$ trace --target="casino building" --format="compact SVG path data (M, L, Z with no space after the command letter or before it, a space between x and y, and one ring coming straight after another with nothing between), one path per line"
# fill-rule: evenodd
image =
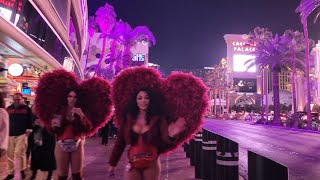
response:
M34 97L34 92L39 77L44 73L57 69L64 68L69 71L73 71L79 79L83 79L84 77L80 64L80 60L86 44L87 36L87 0L0 0L0 93L5 97L10 104L11 95L16 92L21 92L26 98L26 102L32 104Z
M229 34L225 34L224 38L227 45L227 69L226 76L228 87L232 87L233 89L237 89L237 91L231 91L229 94L229 106L237 105L241 106L248 105L260 104L261 100L261 81L260 74L256 67L254 66L247 70L248 65L245 65L245 62L250 59L253 59L254 57L251 53L255 51L255 44L248 45L245 35Z

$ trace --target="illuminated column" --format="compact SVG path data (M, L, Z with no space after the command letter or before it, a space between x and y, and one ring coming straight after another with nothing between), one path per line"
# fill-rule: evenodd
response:
M317 45L316 43L316 47L313 48L311 52L311 56L312 54L314 58L314 64L315 73L314 71L315 85L314 84L316 92L315 94L314 101L316 103L320 103L320 79L319 81L320 73L320 44L319 40Z
M5 71L0 72L0 93L4 98L6 103L6 107L9 104L8 99L10 90L10 86L8 85L9 79L7 77L7 70L3 70ZM8 64L8 60L4 58L1 55L0 57L0 68L8 69L7 62Z
M296 78L296 90L297 94L296 92L297 106L297 111L303 111L304 109L305 103L305 99L304 82L304 75L301 73L297 73Z

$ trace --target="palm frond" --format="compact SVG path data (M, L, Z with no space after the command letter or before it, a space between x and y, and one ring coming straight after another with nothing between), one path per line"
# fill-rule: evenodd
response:
M135 41L145 41L149 42L149 45L152 46L156 44L156 40L153 34L149 29L148 27L144 26L138 26L134 28L131 33L131 37L132 37L131 39ZM131 42L134 43L136 42Z

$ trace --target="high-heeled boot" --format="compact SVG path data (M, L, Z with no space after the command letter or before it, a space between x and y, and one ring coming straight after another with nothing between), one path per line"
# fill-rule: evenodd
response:
M72 179L75 180L82 180L82 178L81 173L74 173L76 174L72 174Z
M68 176L58 176L58 180L67 180Z

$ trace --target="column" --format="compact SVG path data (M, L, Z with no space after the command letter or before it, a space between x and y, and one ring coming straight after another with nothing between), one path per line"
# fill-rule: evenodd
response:
M305 99L304 82L304 75L301 73L297 73L296 78L296 89L297 105L297 111L303 111L304 109L305 103Z

